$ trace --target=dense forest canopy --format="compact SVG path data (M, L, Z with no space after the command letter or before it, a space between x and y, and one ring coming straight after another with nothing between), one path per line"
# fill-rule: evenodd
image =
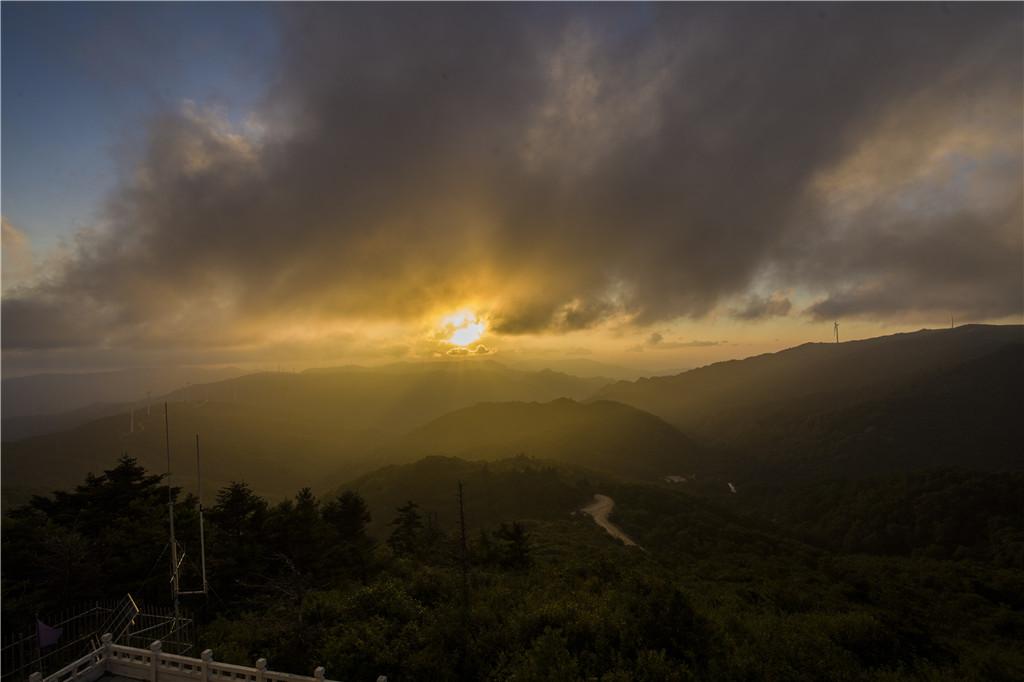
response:
M219 660L247 663L264 656L278 669L304 672L321 663L333 679L522 679L684 680L691 679L1020 679L1024 660L1017 644L1024 632L1024 514L1012 496L1022 479L948 471L852 484L838 482L784 492L754 491L748 509L687 494L671 484L642 484L526 458L491 463L435 458L388 469L325 498L303 489L287 500L272 504L240 481L220 489L206 512L210 596L185 603L200 625L199 645L213 648ZM10 628L68 600L121 596L129 590L144 603L167 603L167 486L125 456L111 468L71 490L35 498L4 518L4 621ZM597 490L616 499L614 519L643 549L624 547L575 510ZM173 487L179 541L190 555L197 550L197 499ZM458 482L464 481L468 538L464 554L458 529ZM509 490L503 499L478 490ZM525 482L536 496L518 494ZM197 578L193 562L183 578Z

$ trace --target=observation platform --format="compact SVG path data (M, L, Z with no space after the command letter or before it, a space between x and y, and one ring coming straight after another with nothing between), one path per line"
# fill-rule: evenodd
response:
M326 679L324 667L317 667L311 677L268 670L266 658L257 660L254 667L241 666L213 661L213 650L204 650L199 658L163 653L161 641L155 641L146 649L114 644L112 633L102 635L100 645L93 651L45 678L39 673L33 673L29 678L29 682L96 682L103 679L112 682L135 682L141 680L149 682L333 682ZM386 676L379 676L376 682L387 682Z

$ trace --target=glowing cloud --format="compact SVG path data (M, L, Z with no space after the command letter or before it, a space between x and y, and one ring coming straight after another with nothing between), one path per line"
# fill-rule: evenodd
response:
M457 346L466 346L479 340L486 329L486 323L478 319L476 315L467 310L460 310L441 319L442 328L451 333L445 341Z

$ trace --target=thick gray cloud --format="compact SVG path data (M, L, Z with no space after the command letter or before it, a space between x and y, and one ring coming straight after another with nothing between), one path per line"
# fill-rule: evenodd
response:
M751 295L744 300L741 306L730 311L730 315L737 319L750 321L759 320L772 317L788 315L792 307L792 303L788 297L777 293L770 296Z
M283 60L252 129L239 129L196 105L153 119L134 168L108 203L106 228L82 238L74 255L42 285L4 293L4 349L89 346L220 346L250 342L269 326L307 320L397 318L470 299L485 301L494 331L508 334L582 329L618 315L641 325L682 316L699 318L734 297L755 297L736 314L747 319L789 312L751 289L760 277L821 295L810 314L886 317L954 307L978 316L1002 316L1021 311L1021 5L519 5L321 5L281 8Z

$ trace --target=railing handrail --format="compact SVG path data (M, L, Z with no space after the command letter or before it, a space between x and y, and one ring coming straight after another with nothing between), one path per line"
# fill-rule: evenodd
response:
M91 652L70 663L44 679L48 681L64 679L69 673L76 673L83 664L90 663L94 665L105 662L105 653L102 648ZM42 679L37 672L30 679Z
M82 667L88 664L88 670L100 665L106 670L111 664L147 671L145 679L155 681L164 676L208 681L228 677L236 680L240 676L260 682L332 682L325 679L323 667L317 667L313 676L307 676L267 670L265 659L260 659L255 667L213 661L211 649L205 650L200 658L162 652L160 640L153 642L149 649L145 649L114 643L112 634L104 634L102 644L96 649L45 678L36 672L30 677L31 682L60 682L77 680L82 672Z

